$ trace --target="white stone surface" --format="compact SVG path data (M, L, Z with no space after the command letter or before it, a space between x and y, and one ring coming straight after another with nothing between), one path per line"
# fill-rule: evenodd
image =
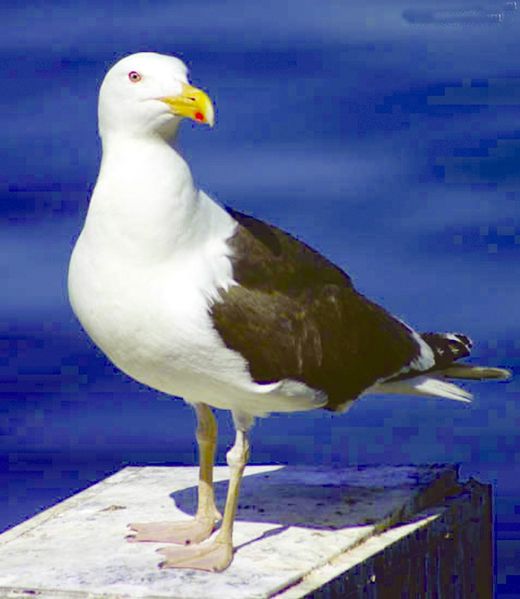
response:
M252 466L246 469L234 537L237 552L230 569L220 574L183 570L159 570L157 566L162 557L154 551L165 544L126 542L127 523L188 518L195 510L197 467L157 467L127 468L0 536L0 598L36 596L40 599L61 598L176 598L238 599L266 597L284 591L297 598L300 580L313 585L319 578L354 564L356 559L350 548L372 539L367 546L372 548L395 541L398 530L374 538L374 533L405 507L409 512L416 498L447 470L440 467L371 467L336 470L319 468L268 466ZM229 469L217 466L215 473L217 500L223 506ZM355 549L362 557L364 549Z

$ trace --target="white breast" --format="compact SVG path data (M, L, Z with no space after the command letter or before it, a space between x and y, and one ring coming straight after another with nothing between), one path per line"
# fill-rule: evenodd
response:
M160 391L182 397L192 403L203 402L218 408L233 410L259 417L273 411L292 411L315 408L320 400L305 385L288 381L266 385L257 384L251 379L246 362L238 353L226 348L212 325L210 307L217 292L217 280L222 287L223 272L231 268L229 257L224 253L211 253L221 245L215 241L208 243L205 253L195 252L178 255L156 265L136 264L115 252L110 255L98 252L91 242L88 231L84 231L76 244L69 268L69 293L72 307L82 325L92 339L117 367L136 380Z
M209 314L209 304L216 297L218 287L225 288L231 284L231 264L225 250L225 241L209 238L195 248L186 248L164 259L138 262L115 246L109 250L106 245L98 244L96 236L87 226L79 239L72 256L69 273L69 291L72 306L81 323L94 341L117 366L134 378L163 391L180 394L183 389L177 388L175 382L179 373L195 373L203 367L206 372L213 370L223 372L232 365L238 374L240 368L235 356L224 347L212 326Z
M298 383L284 381L265 385L255 383L250 375L247 363L241 355L226 347L213 326L210 313L212 303L218 300L220 291L234 284L228 241L237 225L227 212L203 193L194 189L190 174L181 158L169 147L148 142L139 146L113 142L104 164L93 196L84 228L74 249L69 268L69 295L74 312L89 335L114 364L133 378L151 387L170 394L181 396L189 402L203 402L216 407L258 415L274 411L291 411L316 407L315 392ZM121 156L131 147L132 151L125 164L133 164L131 184L125 179L129 168L121 169ZM139 160L148 160L156 169L139 170ZM158 184L155 180L159 171L164 173ZM110 168L111 155L115 164Z

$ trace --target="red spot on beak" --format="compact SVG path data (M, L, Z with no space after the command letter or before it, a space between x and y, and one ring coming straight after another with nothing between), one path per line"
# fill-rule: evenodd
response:
M197 121L204 121L204 115L200 112L196 112L194 116Z

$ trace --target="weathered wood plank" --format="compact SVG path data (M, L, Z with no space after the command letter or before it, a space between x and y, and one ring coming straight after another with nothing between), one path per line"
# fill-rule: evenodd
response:
M0 536L0 598L20 597L97 599L134 598L147 599L281 597L369 597L376 588L380 599L382 589L409 588L410 597L433 596L415 594L427 582L431 589L448 584L458 590L476 589L475 597L484 596L491 583L490 489L471 480L464 487L458 483L456 469L449 466L394 466L336 469L270 466L251 466L246 471L234 538L237 551L231 567L222 574L156 568L161 557L154 550L162 544L126 542L127 522L187 518L195 509L197 469L190 467L159 467L127 468L20 525ZM219 466L215 473L217 500L223 502L229 469Z

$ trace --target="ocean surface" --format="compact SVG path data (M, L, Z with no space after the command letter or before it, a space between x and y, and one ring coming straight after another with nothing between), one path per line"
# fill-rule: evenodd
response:
M520 11L514 2L366 1L238 1L79 2L4 3L1 8L0 65L3 86L0 96L0 273L0 529L6 529L128 464L193 464L195 457L192 410L181 401L140 386L116 370L88 339L71 313L66 294L67 261L85 216L101 153L96 126L97 90L107 68L120 57L140 50L178 54L190 66L192 82L208 91L218 108L215 129L184 123L181 146L201 187L221 202L279 225L309 243L349 272L360 290L421 331L461 331L476 342L472 362L520 369ZM467 383L475 398L472 404L407 397L364 397L343 417L325 413L278 415L257 422L252 435L252 462L293 464L460 463L461 475L494 484L497 597L520 597L520 391L518 377L509 383ZM220 413L220 463L233 436L229 415Z

